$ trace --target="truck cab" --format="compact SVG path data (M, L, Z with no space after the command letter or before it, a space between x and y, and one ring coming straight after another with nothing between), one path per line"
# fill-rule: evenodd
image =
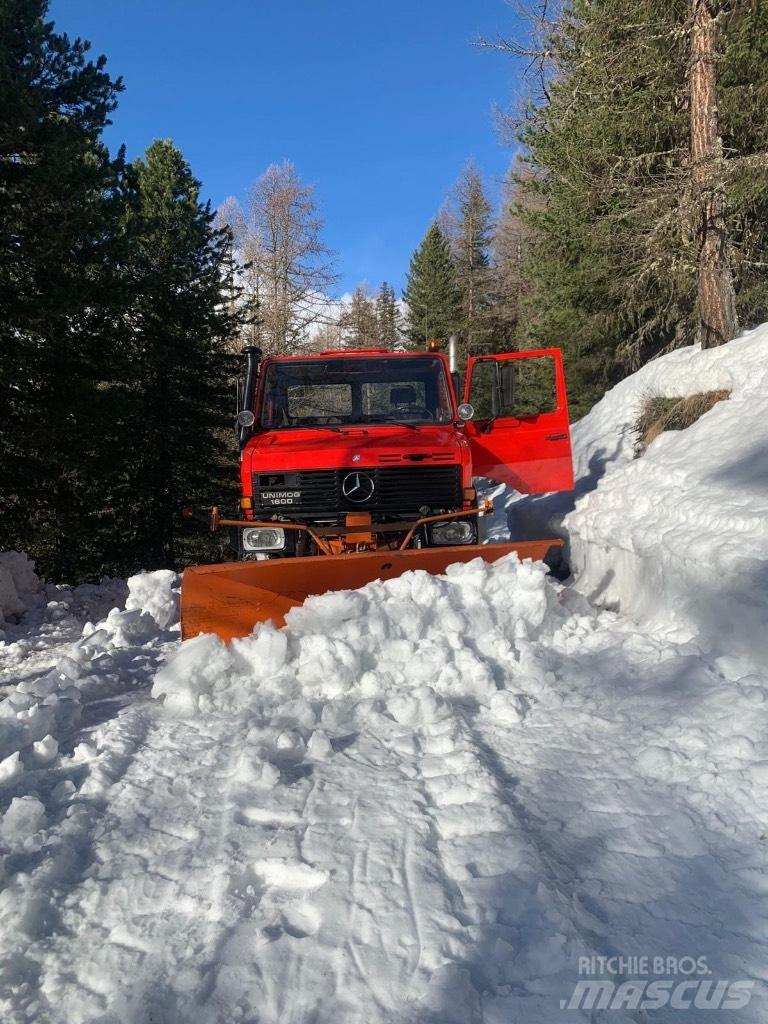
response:
M239 559L478 544L483 507L473 483L475 477L489 477L528 493L572 488L568 416L561 354L555 349L469 358L463 389L444 352L433 349L425 352L394 352L377 349L346 350L261 359L258 350L249 350L249 369L240 403L241 487L241 524L231 527L231 542Z

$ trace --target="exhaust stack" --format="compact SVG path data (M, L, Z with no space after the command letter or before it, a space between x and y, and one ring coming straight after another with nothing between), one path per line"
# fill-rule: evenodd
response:
M243 406L241 412L253 412L253 407L260 363L262 355L262 350L256 346L249 345L242 348L247 360L246 378L243 399ZM250 436L250 431L253 421L249 424L239 423L239 443L241 450Z

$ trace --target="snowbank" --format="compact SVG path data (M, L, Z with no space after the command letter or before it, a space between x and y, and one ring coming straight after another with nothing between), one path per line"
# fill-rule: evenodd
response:
M107 580L99 586L87 584L77 588L49 587L46 592L34 571L34 563L24 554L0 552L0 584L3 588L3 613L22 618L14 630L15 638L3 644L5 662L19 666L15 674L12 668L4 680L4 699L0 699L0 788L16 783L26 768L37 769L56 761L60 739L72 731L80 721L83 701L108 694L110 676L119 676L123 651L133 658L136 649L148 644L154 646L178 620L178 576L167 570L139 574L128 580L124 609L114 607L95 625L88 621L83 625L73 610L100 610L126 588L122 582ZM45 653L38 663L33 655L36 647ZM80 635L66 643L72 630ZM27 632L36 637L31 644Z
M695 347L678 350L656 360L614 387L574 429L575 452L581 497L563 523L570 536L571 564L578 588L594 602L621 611L649 625L678 631L682 638L695 638L704 650L739 657L746 665L768 665L768 418L765 413L768 390L768 324L723 347L705 351ZM647 396L679 397L724 388L732 393L688 429L662 433L639 459L635 457L633 425Z

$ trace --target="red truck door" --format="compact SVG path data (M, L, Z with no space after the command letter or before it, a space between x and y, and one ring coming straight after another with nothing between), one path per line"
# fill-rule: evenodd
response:
M463 401L474 406L474 417L466 422L466 436L470 444L473 462L473 474L500 481L523 493L539 493L572 489L574 484L567 400L562 355L559 349L545 349L468 358Z

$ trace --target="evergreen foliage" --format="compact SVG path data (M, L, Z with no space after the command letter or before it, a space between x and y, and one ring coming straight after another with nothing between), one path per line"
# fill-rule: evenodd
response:
M437 224L433 222L411 260L403 296L408 308L405 332L412 348L422 348L429 338L444 338L459 331L462 321L461 294L456 278L456 273L448 240Z
M158 140L134 166L134 192L126 220L131 244L130 268L135 293L128 313L129 335L126 340L131 350L131 398L125 462L127 468L126 511L133 526L132 551L145 567L178 566L200 556L195 544L178 538L180 507L185 504L209 504L233 492L238 472L233 432L223 430L227 412L232 408L232 378L240 366L227 352L241 320L235 302L221 302L230 259L230 235L226 229L214 229L211 209L199 201L200 186L180 152L170 140Z
M125 165L122 152L113 160L100 139L122 85L107 74L104 57L88 60L88 44L54 32L44 0L6 0L0 6L0 348L0 476L0 548L25 548L49 578L70 582L184 562L190 553L204 554L195 539L176 539L182 527L177 510L186 501L210 503L235 487L236 457L225 428L231 408L231 366L223 351L239 318L230 234L213 230L211 212L198 201L199 187L180 154L169 142L156 143L134 169Z
M379 347L381 342L376 302L368 295L365 287L360 285L354 291L349 302L339 318L339 325L342 329L343 333L344 344L351 348Z
M379 342L382 347L393 350L399 346L402 336L402 320L394 288L385 281L381 285L376 300L376 317L378 326Z
M0 7L0 418L0 548L24 547L35 555L43 571L61 579L99 570L99 551L112 524L110 501L102 486L116 455L102 440L102 424L115 398L116 363L113 340L124 289L117 270L121 261L122 155L113 161L99 139L122 85L105 71L105 59L88 60L88 44L56 33L46 18L47 4L41 0L6 0Z
M539 98L531 100L518 123L526 154L524 173L517 175L517 210L530 232L525 270L528 286L524 314L526 344L562 344L566 349L570 389L576 414L585 411L612 381L664 350L694 341L700 332L697 298L697 217L690 156L691 124L689 97L691 5L689 0L612 0L597 4L581 0L569 0L553 22L542 23L538 51L544 70ZM722 192L740 315L745 327L765 316L766 292L762 272L766 243L765 101L768 70L765 60L766 5L736 1L720 7L718 103L724 154L713 173L714 188Z

